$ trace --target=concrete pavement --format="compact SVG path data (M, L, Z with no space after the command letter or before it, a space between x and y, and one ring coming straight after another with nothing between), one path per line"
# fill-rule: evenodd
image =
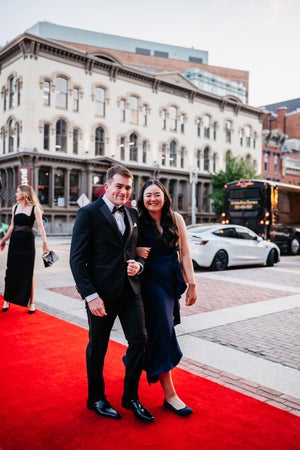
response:
M184 354L180 366L184 369L283 409L300 416L300 260L300 256L294 257L283 257L280 263L272 268L262 267L234 269L223 272L200 271L196 273L199 300L194 307L187 308L182 300L182 322L176 329L180 345ZM41 310L87 329L87 322L84 303L77 294L68 264L69 238L50 238L51 247L60 255L60 260L50 268L45 269L42 264L39 238L37 238L37 252L35 272L36 284L36 306ZM116 321L111 338L118 342L126 344L120 324ZM3 282L6 253L1 253L0 258L0 292L3 292Z

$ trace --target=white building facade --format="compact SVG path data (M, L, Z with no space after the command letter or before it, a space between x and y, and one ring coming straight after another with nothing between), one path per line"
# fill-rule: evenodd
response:
M49 234L70 234L78 208L77 200L83 193L91 202L101 190L107 168L116 163L124 164L135 175L133 199L137 199L142 185L147 179L157 177L164 183L171 195L174 209L182 213L189 224L192 216L191 205L195 205L197 222L207 222L215 219L210 197L211 190L210 175L225 169L226 156L229 152L234 156L246 158L255 166L257 173L261 173L261 155L262 111L244 104L236 97L222 97L202 91L178 73L152 75L125 67L119 63L108 61L61 43L24 33L0 50L0 174L2 181L2 222L8 222L15 199L14 194L18 184L25 182L31 183L38 193L47 221L46 229ZM195 202L191 198L191 178L195 183Z

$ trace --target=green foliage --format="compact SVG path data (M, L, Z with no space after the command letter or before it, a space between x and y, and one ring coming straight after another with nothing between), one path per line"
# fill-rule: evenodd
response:
M224 172L223 170L217 173L212 175L211 180L213 191L209 198L212 198L215 212L217 217L221 216L223 205L223 189L225 184L233 181L245 179L252 179L257 178L255 168L246 160L242 158L235 157L228 155L226 159L226 169Z

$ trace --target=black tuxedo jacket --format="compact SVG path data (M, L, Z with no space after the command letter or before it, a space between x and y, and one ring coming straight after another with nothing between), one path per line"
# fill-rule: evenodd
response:
M136 249L138 234L138 216L137 211L133 208L125 207L124 215L127 227L124 237L120 232L117 223L109 209L101 197L94 202L89 204L78 211L73 230L70 254L70 264L73 276L79 293L83 299L96 291L104 301L121 295L125 285L126 280L128 279L135 294L140 294L139 276L131 277L127 277L127 259L133 259L137 260L143 264L143 260L136 257Z

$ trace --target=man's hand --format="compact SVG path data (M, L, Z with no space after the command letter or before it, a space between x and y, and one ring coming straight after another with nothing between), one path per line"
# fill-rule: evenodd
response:
M141 265L137 262L134 260L127 260L127 264L128 264L127 268L127 272L128 276L134 276L138 274L141 268Z
M88 305L90 310L93 315L101 317L107 316L107 314L105 310L105 306L103 301L100 297L96 297L95 299L88 302Z

